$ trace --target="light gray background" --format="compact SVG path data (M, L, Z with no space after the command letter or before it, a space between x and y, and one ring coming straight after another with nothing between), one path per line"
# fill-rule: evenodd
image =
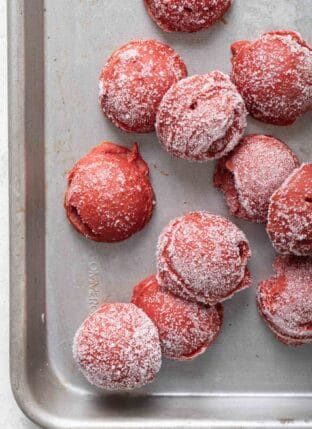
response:
M34 429L39 427L31 423L20 411L15 402L11 391L9 379L9 269L8 246L8 170L7 119L7 62L6 41L7 37L6 30L6 0L0 0L0 429Z

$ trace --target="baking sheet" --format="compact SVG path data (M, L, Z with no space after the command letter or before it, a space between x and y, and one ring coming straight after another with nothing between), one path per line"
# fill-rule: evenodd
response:
M230 43L239 39L256 37L263 32L281 28L298 30L311 44L311 0L236 0L224 20L208 30L192 34L167 34L156 27L147 14L141 0L13 0L8 2L10 30L10 100L11 258L11 366L13 391L22 409L33 419L48 428L102 428L269 427L312 427L312 347L288 348L278 343L258 317L255 302L255 284L270 274L274 252L264 231L264 226L232 219L247 235L254 253L250 266L254 277L254 286L226 302L224 327L213 347L193 362L164 361L156 382L133 393L113 395L101 392L86 383L72 361L71 346L73 335L84 318L104 301L129 301L133 285L155 271L155 248L158 235L169 220L187 211L201 209L228 216L223 197L212 185L213 163L195 164L171 158L160 147L154 134L139 135L122 133L103 117L97 102L99 71L111 52L133 38L156 38L170 44L185 59L190 75L217 69L230 72ZM137 140L143 157L148 163L158 203L151 222L145 229L125 242L109 245L89 241L76 233L66 220L62 204L67 172L76 160L104 139L129 146ZM249 119L248 132L267 133L282 139L295 151L301 160L312 161L312 114L307 114L290 127L269 126Z

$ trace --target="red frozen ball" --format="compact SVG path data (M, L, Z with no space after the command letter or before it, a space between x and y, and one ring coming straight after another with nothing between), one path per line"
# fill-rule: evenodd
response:
M273 193L293 171L299 164L298 159L288 146L276 138L264 135L247 135L241 142L229 155L219 160L215 170L214 179L214 185L222 190L232 215L254 222L263 223L267 222L267 217L270 197Z
M233 67L231 77L245 101L248 111L257 119L267 123L278 125L290 125L300 116L312 109L312 50L298 33L290 31L273 31L262 35L258 40L252 42L246 41L240 41L233 44L232 49L233 56L232 61Z
M288 345L300 345L308 343L312 343L312 257L280 256L275 260L274 267L276 275L259 284L257 290L257 300L259 312L265 322L279 340Z
M220 216L204 212L192 212L171 221L159 237L157 251L157 279L161 287L182 298L210 305L214 305L229 298L235 293L251 285L251 277L247 266L247 262L251 255L249 244L243 232L228 220Z
M68 176L68 184L65 196L65 206L67 217L74 227L86 237L96 241L107 242L114 242L124 240L143 228L150 219L152 214L154 202L154 193L148 177L149 170L147 165L139 154L137 144L134 144L132 150L107 142L103 142L92 150L75 164Z
M271 197L268 215L267 231L273 245L277 251L282 254L294 254L299 256L312 255L312 164L303 164L290 175Z
M134 289L132 298L132 302L143 310L150 318L158 329L162 351L163 355L169 359L184 360L190 360L205 352L219 334L223 319L223 309L221 304L211 307L182 299L161 288L160 287L155 276L151 276L138 284Z
M165 31L170 32L174 31L191 32L195 32L209 27L222 18L222 17L231 6L232 0L149 0L144 0L148 12L154 21Z
M247 112L242 98L230 80L228 76L218 71L214 71L204 75L198 75L183 79L172 86L161 101L156 119L156 131L160 142L164 149L174 156L192 161L204 161L222 157L233 149L239 141L245 129Z
M168 45L155 40L136 40L128 43L113 53L102 70L100 78L100 104L104 113L116 126L125 131L143 133L153 131L155 122L156 111L163 96L172 85L187 75L186 66L177 53Z
M76 333L73 344L73 357L79 369L88 381L95 386L108 390L128 390L141 387L148 383L153 381L161 365L161 351L158 333L153 323L144 312L133 304L110 303L102 305L100 309L89 316L83 323Z

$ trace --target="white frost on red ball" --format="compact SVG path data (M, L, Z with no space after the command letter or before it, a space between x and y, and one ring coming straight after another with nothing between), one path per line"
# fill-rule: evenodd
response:
M165 31L172 32L172 31L193 32L206 28L212 25L221 18L229 8L231 6L232 0L151 0L144 0L148 11L153 20Z
M99 85L99 101L105 115L119 128L128 132L149 132L154 130L156 111L163 96L171 85L187 75L187 70L180 56L168 45L155 40L134 40L123 46L113 53L102 70Z
M224 192L226 200L232 215L251 221L259 223L266 223L270 198L274 192L293 171L299 164L298 159L288 146L279 140L267 135L249 135L244 137L240 144L226 157L221 159L217 165L214 177L214 184Z
M166 151L176 157L199 162L220 158L231 151L238 143L243 134L246 124L247 111L242 98L228 76L218 71L214 71L204 75L197 75L183 79L172 86L161 101L156 118L156 132L160 142Z
M273 265L276 272L276 275L267 280L260 283L257 289L257 301L260 314L269 327L281 342L291 345L299 345L308 343L312 343L312 257L278 256Z
M223 309L221 304L214 306L205 306L201 304L182 299L166 290L160 287L155 276L151 276L140 283L134 288L132 302L143 310L152 320L158 330L163 355L167 358L178 360L190 360L195 358L206 351L219 334L223 320Z
M304 163L292 173L274 193L271 197L268 214L267 232L276 251L282 254L293 254L299 256L305 256L312 255L312 164L308 164Z
M233 66L231 78L244 98L248 110L255 118L268 123L279 125L288 125L294 122L299 116L312 109L312 50L297 32L289 31L273 31L263 34L257 41L240 41L232 44L232 51L234 55L232 60Z
M144 312L133 304L105 304L86 319L76 333L73 344L73 357L80 370L89 382L97 387L109 390L129 390L141 387L148 383L153 381L161 365L161 352L158 333L156 327Z
M163 231L158 240L157 253L157 279L161 287L183 298L211 305L224 301L240 290L249 287L251 283L251 277L247 267L247 262L251 255L248 241L243 232L228 220L220 216L204 212L192 212L171 221Z

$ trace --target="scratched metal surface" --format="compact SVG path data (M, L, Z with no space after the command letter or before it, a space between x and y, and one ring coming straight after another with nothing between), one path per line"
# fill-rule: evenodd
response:
M286 28L298 30L311 43L311 0L236 0L226 19L209 30L193 34L165 34L154 25L147 15L141 0L13 0L9 3L10 39L10 86L11 274L11 374L13 390L22 409L41 426L49 428L209 428L237 428L312 427L312 347L287 348L276 341L258 317L255 304L255 283L271 273L271 264L274 254L262 226L234 220L247 234L253 251L251 266L254 277L254 286L225 303L225 321L223 331L213 347L193 362L183 363L165 361L156 383L131 394L113 395L100 392L86 383L73 364L70 346L74 333L84 318L103 301L128 301L134 284L155 270L155 246L158 234L171 218L189 210L204 209L228 216L221 194L212 188L213 163L197 165L170 158L159 146L154 134L130 135L121 132L105 120L97 104L97 81L101 66L114 49L133 38L157 38L170 44L185 58L190 74L203 73L211 69L230 70L230 43L236 39L253 38L267 30ZM141 232L123 243L108 245L91 242L75 232L66 221L62 205L67 172L76 160L103 139L126 145L138 140L142 155L150 165L151 175L157 198L157 206L151 223ZM249 120L248 131L269 133L281 138L291 146L302 160L312 160L312 115L308 114L291 127L279 128Z

